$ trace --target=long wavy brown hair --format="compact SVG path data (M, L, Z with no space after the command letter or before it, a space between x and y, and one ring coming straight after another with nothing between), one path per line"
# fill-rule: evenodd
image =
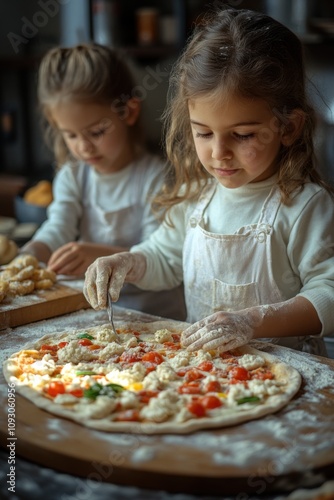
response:
M204 96L219 100L223 94L230 93L246 98L259 98L267 102L283 127L287 124L290 113L297 108L304 115L305 121L301 135L291 146L282 146L279 155L278 183L283 203L289 203L292 193L299 189L308 181L314 182L331 191L331 187L322 179L315 166L313 138L315 127L315 113L308 100L306 92L303 49L299 38L287 28L267 15L253 11L224 8L208 12L196 27L183 52L176 63L171 74L167 105L163 116L166 153L172 167L170 174L174 181L165 186L164 190L155 200L156 206L165 208L165 212L174 205L184 200L196 198L211 177L201 164L197 156L193 140L188 109L188 100Z
M98 103L113 107L120 114L124 113L127 101L134 96L135 82L129 67L120 53L108 47L93 43L87 43L68 48L64 47L57 47L48 51L41 61L38 74L38 99L43 121L45 139L49 147L53 150L56 160L57 166L61 167L64 163L76 161L71 155L60 132L52 121L52 106L65 99L84 103ZM144 141L141 120L137 121L129 130L131 141L138 155L142 152Z

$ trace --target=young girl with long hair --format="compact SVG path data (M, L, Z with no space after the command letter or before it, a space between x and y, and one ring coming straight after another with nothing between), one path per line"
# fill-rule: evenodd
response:
M136 84L128 66L120 54L110 48L92 43L68 48L60 46L50 50L44 57L39 68L38 81L38 99L45 122L47 139L54 152L59 168L53 183L54 200L48 210L48 219L35 234L32 240L22 248L22 252L32 254L58 274L77 276L83 275L89 265L98 257L124 251L148 237L160 224L151 209L151 199L159 190L164 180L165 161L145 151L142 129L140 121L141 103L135 92ZM172 291L148 292L128 284L122 291L120 305L154 314L180 319L185 315L181 286Z
M334 320L334 204L331 189L320 176L315 163L313 141L315 122L314 112L306 95L302 45L298 38L287 28L267 15L258 12L225 8L209 13L197 27L175 66L171 79L169 101L165 114L167 154L174 169L175 183L155 200L166 209L164 222L146 242L132 247L131 251L99 259L87 269L84 293L94 308L104 308L108 288L115 301L125 280L145 289L173 287L184 281L188 320L192 325L183 332L182 342L189 350L218 348L223 351L242 345L253 339L268 339L299 350L320 354L325 353L322 337L332 332Z

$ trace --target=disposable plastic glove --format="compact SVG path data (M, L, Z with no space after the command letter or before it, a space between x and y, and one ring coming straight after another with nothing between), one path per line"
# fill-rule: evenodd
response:
M83 292L87 300L94 309L104 309L107 305L107 294L110 293L112 301L117 301L122 287L125 281L134 283L144 275L146 268L146 258L141 254L127 252L123 252L106 257L100 257L92 264L88 268L85 274L85 280Z
M248 343L254 337L254 327L256 322L252 316L248 314L235 312L231 313L224 312L220 312L209 316L195 323L185 330L182 335L181 340L182 345L190 351L193 351L201 349L206 350L213 350L217 349L222 352L235 348Z

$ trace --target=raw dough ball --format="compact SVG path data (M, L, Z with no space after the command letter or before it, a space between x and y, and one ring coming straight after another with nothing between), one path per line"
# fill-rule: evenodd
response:
M9 289L9 285L8 282L2 281L0 281L0 301L1 303L6 296Z
M35 284L35 289L44 290L48 289L52 287L54 283L51 279L42 279L34 282Z
M18 252L18 249L16 244L14 241L10 240L5 236L4 235L0 235L0 265L4 265L7 264L15 258Z
M42 280L51 280L53 283L56 282L57 277L55 272L49 269L35 269L33 273L32 278L35 282Z
M10 267L14 266L20 268L18 269L22 269L28 266L32 266L37 269L39 267L39 263L37 259L33 256L28 254L21 254L23 255L19 255L11 262L10 263Z
M30 293L34 290L35 286L34 282L31 280L27 280L23 281L13 281L9 282L9 290L10 294L15 295L26 295Z
M23 281L31 278L34 272L34 267L31 265L22 269L8 280L11 281Z

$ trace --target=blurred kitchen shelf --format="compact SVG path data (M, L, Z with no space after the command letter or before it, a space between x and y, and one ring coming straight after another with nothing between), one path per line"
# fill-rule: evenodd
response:
M131 45L127 46L125 45L121 47L121 51L131 56L140 59L153 59L157 58L159 59L168 57L174 55L178 53L179 49L176 45L165 45L139 46Z

